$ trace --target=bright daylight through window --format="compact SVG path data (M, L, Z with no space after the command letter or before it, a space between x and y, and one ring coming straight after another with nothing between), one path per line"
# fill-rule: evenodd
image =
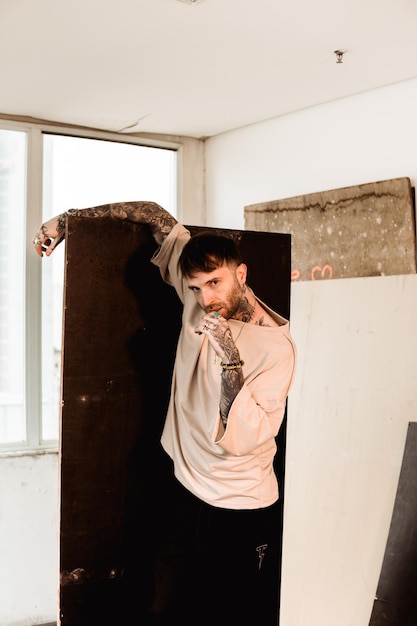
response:
M2 128L0 123L0 231L4 240L13 240L13 245L3 247L0 253L0 446L4 451L56 447L59 434L60 379L64 243L58 247L50 258L39 259L28 243L35 232L28 232L28 228L70 208L84 208L112 202L139 200L153 200L176 216L177 180L177 150L113 141L38 132L38 139L33 140L30 128L23 130ZM35 223L33 214L36 198L31 195L36 186L32 181L41 162L43 168L38 172L42 194L42 212ZM32 266L38 270L28 270Z

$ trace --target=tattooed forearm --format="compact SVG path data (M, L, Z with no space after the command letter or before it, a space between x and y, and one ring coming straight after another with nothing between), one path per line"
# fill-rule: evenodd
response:
M65 228L65 221L68 216L85 217L109 217L115 219L119 219L148 225L156 242L160 245L178 221L175 218L158 204L151 202L142 202L127 202L115 203L83 209L71 209L58 217L58 232L63 232Z
M225 319L224 322L220 324L215 328L211 331L213 336L217 341L222 350L224 355L223 360L226 362L238 361L240 358L239 352L236 346L229 325Z
M223 370L221 374L221 392L219 410L220 408L220 414L224 425L226 425L230 409L233 402L243 385L244 379L241 367L236 369L228 370Z

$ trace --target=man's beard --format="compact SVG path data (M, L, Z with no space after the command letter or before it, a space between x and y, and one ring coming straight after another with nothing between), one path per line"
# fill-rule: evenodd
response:
M208 308L207 313L218 310L222 309L226 312L222 314L226 319L230 319L234 317L241 310L243 311L245 307L242 308L244 288L240 285L236 278L230 293L226 301L213 304Z

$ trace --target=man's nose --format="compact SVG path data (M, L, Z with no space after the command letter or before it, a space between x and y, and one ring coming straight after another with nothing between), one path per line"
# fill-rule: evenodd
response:
M201 303L205 309L207 307L212 303L214 302L214 296L212 290L208 289L204 289L206 290L201 290Z

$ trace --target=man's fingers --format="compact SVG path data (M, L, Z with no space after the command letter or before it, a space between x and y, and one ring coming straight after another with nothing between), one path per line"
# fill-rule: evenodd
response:
M57 235L53 240L49 237L40 235L35 235L33 242L35 249L39 256L43 256L43 251L46 256L50 256L54 250L64 238L65 233ZM44 237L43 241L40 240Z

